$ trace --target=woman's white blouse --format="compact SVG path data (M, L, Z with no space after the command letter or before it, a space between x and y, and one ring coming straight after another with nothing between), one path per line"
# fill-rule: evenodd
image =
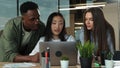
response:
M35 55L38 51L39 53L39 48L40 50L39 45L40 42L44 42L45 38L46 37L41 37L37 43L37 44L33 50L29 55ZM67 34L65 37L67 40L66 39L67 43L69 41L75 41L75 38L71 35L68 36ZM51 42L60 42L60 39L54 40L56 39L52 39Z

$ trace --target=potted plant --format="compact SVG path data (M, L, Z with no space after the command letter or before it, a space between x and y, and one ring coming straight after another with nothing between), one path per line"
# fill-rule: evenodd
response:
M113 68L113 54L110 52L108 52L106 56L105 63L106 68Z
M62 68L68 68L69 64L69 58L68 57L64 55L65 56L62 56L60 61L61 67Z
M94 48L94 44L89 41L87 41L82 45L81 43L77 43L77 48L80 54L80 58L81 68L91 68L93 55Z

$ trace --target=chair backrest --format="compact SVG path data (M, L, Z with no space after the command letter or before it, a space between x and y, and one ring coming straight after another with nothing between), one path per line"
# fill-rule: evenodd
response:
M115 51L114 53L113 60L120 60L120 51Z

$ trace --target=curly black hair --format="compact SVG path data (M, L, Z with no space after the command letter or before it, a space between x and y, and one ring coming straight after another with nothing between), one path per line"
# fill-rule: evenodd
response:
M22 15L28 11L29 10L31 10L38 9L38 5L35 3L31 1L26 1L28 2L23 2L25 3L21 4L20 9L20 11Z

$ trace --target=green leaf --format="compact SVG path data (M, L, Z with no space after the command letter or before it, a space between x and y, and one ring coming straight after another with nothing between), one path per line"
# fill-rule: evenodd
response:
M106 58L106 59L111 60L113 59L113 54L110 52L108 52Z
M92 57L92 56L94 49L94 44L89 41L86 41L82 46L82 44L78 42L76 45L77 48L80 53L80 56L86 58Z
M67 56L63 55L62 57L61 55L61 60L69 60L69 58Z

